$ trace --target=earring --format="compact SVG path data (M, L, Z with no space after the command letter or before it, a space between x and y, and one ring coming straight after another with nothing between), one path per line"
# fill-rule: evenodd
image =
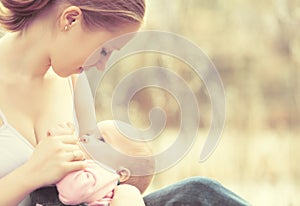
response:
M67 31L69 30L69 25L65 25L64 30Z

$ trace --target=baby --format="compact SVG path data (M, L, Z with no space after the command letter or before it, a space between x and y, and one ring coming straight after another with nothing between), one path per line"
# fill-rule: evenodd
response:
M91 159L88 153L82 148L85 153L85 157L87 162L87 167L83 170L73 172L67 175L56 185L59 194L59 198L61 202L67 205L78 205L82 203L85 203L90 206L96 206L112 205L110 206L126 205L137 206L144 205L143 199L141 195L146 189L150 183L154 175L135 176L131 176L130 169L136 169L123 167L119 162L120 167L114 170L105 165ZM151 152L145 143L137 142L131 140L125 137L117 128L114 121L105 121L98 124L99 131L102 137L106 142L105 144L113 144L115 149L127 155L143 157L150 156ZM73 130L72 126L68 125L60 125L56 128L52 129L49 135L63 135L68 129ZM139 169L152 170L153 164L147 164L149 159L145 158L145 164L141 165L138 165Z

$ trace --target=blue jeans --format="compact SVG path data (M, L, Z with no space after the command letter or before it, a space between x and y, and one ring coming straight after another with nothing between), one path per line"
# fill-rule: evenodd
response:
M250 204L238 196L215 181L207 178L197 177L193 177L181 181L159 190L152 193L144 197L144 201L147 206L247 206ZM32 193L31 196L32 201L31 205L34 206L37 202L45 206L64 206L59 200L57 191L55 187L51 187L47 188L42 188Z
M162 189L152 193L144 197L145 204L148 206L246 206L251 205L229 190L224 187L216 181L207 178L197 177L192 177L171 185Z

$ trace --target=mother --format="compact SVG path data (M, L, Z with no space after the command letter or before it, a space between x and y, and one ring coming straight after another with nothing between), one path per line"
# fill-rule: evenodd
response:
M144 0L6 0L0 0L3 6L0 21L1 25L10 32L0 39L0 195L0 205L7 206L20 205L24 206L29 205L28 198L30 193L38 188L54 184L69 172L84 168L82 157L74 158L73 152L80 149L76 143L76 137L66 135L46 138L48 130L63 122L74 122L72 90L77 74L82 72L82 66L84 62L91 53L105 42L117 36L138 30L143 19L145 10ZM206 204L238 205L243 204L242 200L218 184L208 179L192 178L179 183L145 197L146 205L197 205ZM107 50L103 49L103 62L107 60L113 49Z

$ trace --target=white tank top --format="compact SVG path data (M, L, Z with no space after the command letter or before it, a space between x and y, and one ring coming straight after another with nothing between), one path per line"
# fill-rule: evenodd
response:
M8 123L6 118L0 110L0 117L3 123L3 124L0 128L0 178L6 175L23 164L29 159L33 152L34 148L17 130ZM30 204L29 195L18 205L21 206L29 206Z
M8 123L6 118L2 112L0 110L0 117L3 122L3 124L0 128L0 166L1 164L0 171L0 178L4 176L23 164L29 159L33 152L34 148L17 130Z

